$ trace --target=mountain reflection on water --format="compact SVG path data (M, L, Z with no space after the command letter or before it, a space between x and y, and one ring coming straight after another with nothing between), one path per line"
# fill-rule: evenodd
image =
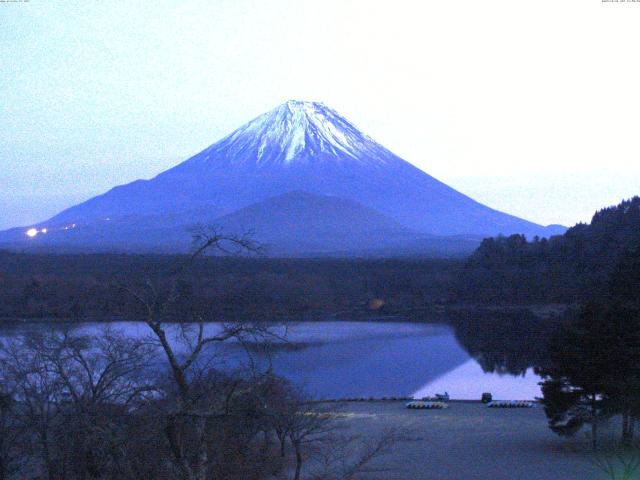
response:
M523 375L533 367L543 365L546 357L546 346L549 338L553 335L559 324L558 320L554 318L540 318L526 310L509 312L476 311L462 312L450 318L450 322L457 340L470 356L477 361L485 372L502 374Z
M550 331L550 323L522 313L502 314L476 312L456 315L447 325L413 322L345 321L302 322L286 328L286 342L271 344L267 351L262 348L249 348L252 365L261 370L269 369L289 379L314 399L335 399L357 397L423 396L446 391L454 398L477 399L483 391L492 392L496 398L532 398L539 395L538 379L532 372L532 367L544 361L544 346ZM237 344L227 344L210 351L204 361L223 370L241 369L247 365L247 352ZM114 322L108 325L133 337L148 336L147 326L140 322ZM0 337L7 339L26 330L51 330L51 322L0 330ZM85 323L77 327L80 334L99 335L105 324ZM210 333L220 329L220 324L210 323L206 328ZM179 327L172 325L169 334L177 338ZM158 366L162 365L162 358L158 357Z
M302 323L293 328L287 347L273 350L261 358L276 372L290 379L305 389L307 393L315 398L410 396L422 397L446 391L455 399L478 399L484 391L491 392L495 398L532 399L540 395L539 379L533 372L533 367L544 363L545 345L557 322L538 318L527 312L502 313L474 311L453 315L448 324L353 322Z
M470 357L468 361L417 391L414 396L419 397L447 390L453 398L466 399L479 399L484 392L490 392L495 399L534 399L541 396L539 378L534 372L534 367L544 365L546 361L546 346L549 338L553 335L559 324L558 319L536 317L528 311L500 312L474 310L460 313L450 318L450 324L457 341Z

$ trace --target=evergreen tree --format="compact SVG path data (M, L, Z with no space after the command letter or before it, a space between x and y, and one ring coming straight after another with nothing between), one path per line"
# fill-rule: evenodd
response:
M597 307L589 305L580 311L578 317L552 338L548 347L549 363L547 367L537 369L537 373L544 379L541 383L543 397L542 402L552 431L561 435L572 436L586 424L590 424L593 449L597 448L597 427L600 420L610 414L609 401L607 394L607 371L609 367L606 351L608 347L599 337L597 320L599 313Z
M638 310L620 302L612 296L607 299L607 304L589 304L582 308L575 319L568 324L549 344L549 366L538 370L542 378L543 404L552 430L559 434L572 435L586 423L591 423L594 448L597 434L597 424L601 418L613 415L622 415L622 442L628 445L633 439L635 419L640 416L640 315Z

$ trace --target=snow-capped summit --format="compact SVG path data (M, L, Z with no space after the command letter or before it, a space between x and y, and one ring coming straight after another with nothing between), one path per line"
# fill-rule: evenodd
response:
M338 161L347 159L361 163L385 163L388 159L390 152L363 133L334 110L319 102L290 100L259 116L236 130L198 155L197 161L203 163L228 163L233 164L248 163L260 166L286 165L297 162L329 160Z

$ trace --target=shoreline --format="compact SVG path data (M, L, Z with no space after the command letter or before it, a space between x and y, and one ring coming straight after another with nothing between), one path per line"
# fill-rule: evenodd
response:
M556 317L573 306L566 304L499 305L480 305L476 304L460 305L447 305L437 304L420 308L414 308L401 312L392 312L386 313L358 310L329 313L314 313L301 318L288 317L275 320L257 319L253 321L268 323L288 323L359 322L402 323L417 323L436 324L449 323L449 316L466 312L525 313L530 313L541 319ZM69 324L94 323L134 322L141 322L145 320L121 317L86 317L82 318L30 317L1 317L0 326L15 324L48 324L52 323ZM214 323L244 321L244 319L210 319L204 323ZM168 321L164 323L175 324L186 323L180 321Z
M351 398L335 399L324 399L312 400L304 403L311 404L329 404L370 403L395 403L417 401L439 401L441 400L411 397L375 397L365 398L349 397ZM449 400L443 403L452 404L481 404L488 405L488 404L479 399L458 399L450 398ZM537 399L530 400L528 399L493 399L492 402L514 401L529 402L539 406L541 402Z

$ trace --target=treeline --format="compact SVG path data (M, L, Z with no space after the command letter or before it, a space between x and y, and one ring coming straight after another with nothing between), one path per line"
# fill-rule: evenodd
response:
M609 279L618 266L632 251L640 246L640 197L635 197L618 205L598 211L594 216L590 224L579 224L570 229L563 235L545 239L535 238L529 241L521 235L485 239L480 246L467 262L458 280L455 290L456 297L465 301L479 303L516 303L521 304L544 303L560 303L575 304L597 296L606 295Z
M211 320L246 318L310 319L329 316L352 318L360 315L401 313L418 310L426 305L448 302L453 278L462 265L460 261L419 259L281 259L234 257L205 257L196 259L179 285L180 300L174 307L180 311L180 318L198 313ZM85 255L41 255L0 252L0 318L103 320L140 318L144 312L123 289L123 285L144 285L149 279L160 285L176 266L187 261L187 256L93 254Z
M356 318L360 316L394 314L417 316L434 305L452 304L523 305L556 303L576 305L594 296L607 295L603 287L627 254L640 244L640 198L636 197L619 205L596 212L590 224L578 224L561 236L528 240L521 235L485 239L475 253L466 260L416 258L398 259L288 259L232 257L206 257L198 259L180 284L181 314L199 312L211 320L247 318L309 319L322 318ZM161 281L176 265L187 260L186 256L105 254L70 254L66 255L24 254L0 251L0 319L31 319L104 320L137 318L144 313L121 288L122 284L143 284L149 279Z

